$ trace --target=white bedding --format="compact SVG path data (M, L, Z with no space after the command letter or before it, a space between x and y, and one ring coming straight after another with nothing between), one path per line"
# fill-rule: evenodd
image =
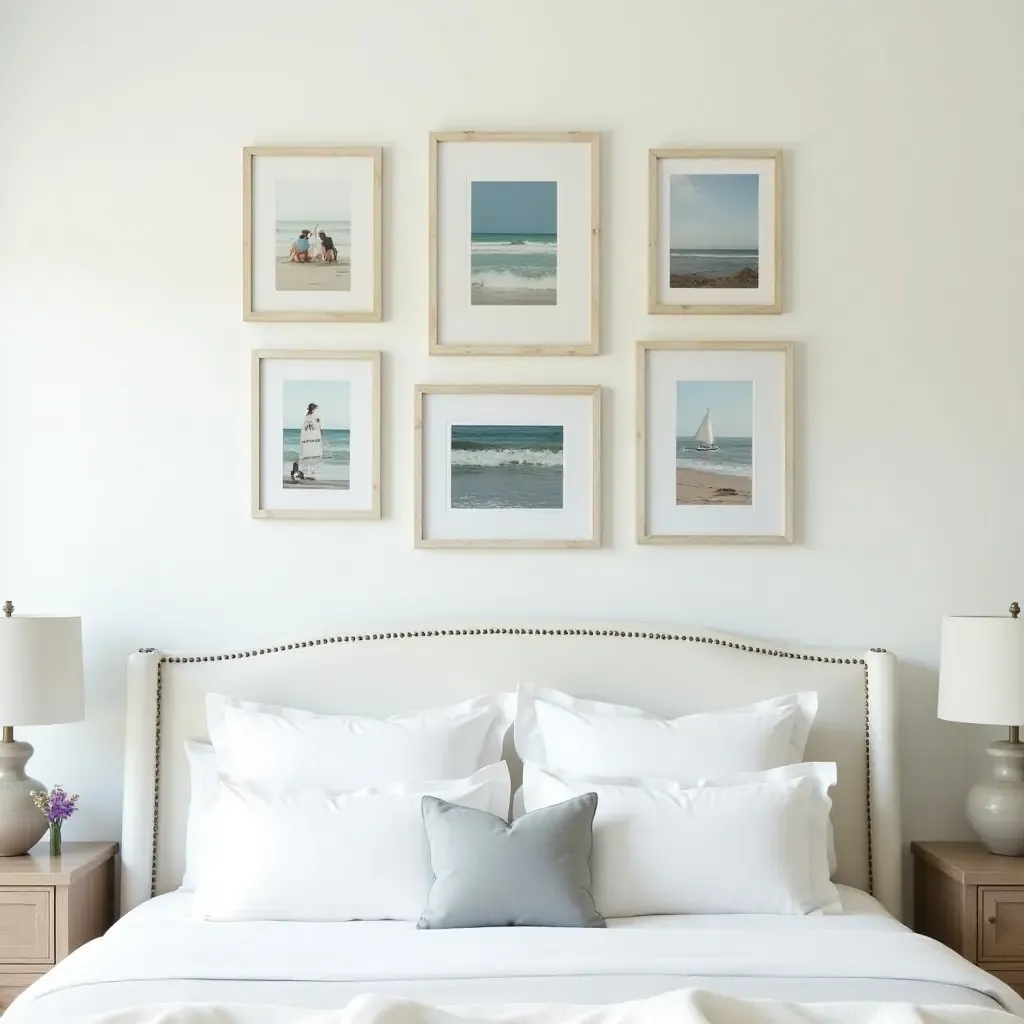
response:
M302 923L294 922L211 923L193 918L190 893L172 893L141 905L116 924L106 936L81 948L13 1003L3 1024L56 1024L87 1013L107 1013L127 1007L186 1001L264 1007L270 1004L311 1009L342 1007L357 995L369 992L446 1005L516 1003L602 1004L642 998L694 986L731 996L809 1002L853 1000L1005 1008L1024 1017L1024 1003L1012 990L939 944L907 930L864 893L839 886L845 913L812 917L749 916L667 917L611 920L607 929L484 929L419 931L409 922Z

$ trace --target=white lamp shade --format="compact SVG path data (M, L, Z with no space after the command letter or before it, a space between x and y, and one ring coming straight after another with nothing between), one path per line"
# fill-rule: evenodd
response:
M959 722L1011 726L1024 724L1024 620L1005 617L944 617L942 624L938 709L938 718Z
M0 617L0 725L21 726L65 723L81 720L84 716L81 619L77 617L20 616Z

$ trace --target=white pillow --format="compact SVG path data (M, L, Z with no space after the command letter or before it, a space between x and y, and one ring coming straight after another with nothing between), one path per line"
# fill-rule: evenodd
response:
M205 850L195 886L194 905L198 917L214 921L278 920L329 921L393 919L417 920L426 904L433 878L421 807L422 797L427 794L506 818L510 793L510 779L505 761L483 768L469 778L439 782L419 782L339 792L300 786L277 791L219 775L217 801L207 821Z
M190 773L190 798L187 815L185 839L185 866L181 889L190 890L195 888L195 877L201 857L201 852L205 844L206 818L217 797L217 760L213 747L208 744L186 739L184 746Z
M353 715L329 715L244 701L216 694L207 694L207 724L221 774L274 786L312 785L334 790L347 790L371 785L467 777L482 767L500 760L503 740L511 719L513 694L488 694L453 706L382 718Z
M827 852L827 834L831 802L827 790L837 781L835 764L807 764L764 773L758 783L687 788L674 781L648 780L641 783L618 783L575 777L561 777L530 763L524 766L523 798L526 812L591 791L598 794L592 861L593 893L598 911L607 918L669 914L803 914L841 910L837 889L830 880Z
M666 778L693 785L701 778L723 777L745 772L758 772L803 760L804 749L817 709L817 693L807 692L770 699L735 709L689 715L667 720L630 706L579 699L555 690L531 685L519 685L514 728L515 746L522 760L542 765L562 774L610 778Z
M810 775L819 775L821 763L810 762L789 765L761 773L746 773L724 778L699 780L697 786L720 786L741 785L759 782L767 778L771 780L784 780L800 778ZM827 827L827 854L830 877L834 876L837 870L838 864L834 833L834 828L830 812ZM836 784L834 779L829 785ZM516 790L517 797L520 790Z

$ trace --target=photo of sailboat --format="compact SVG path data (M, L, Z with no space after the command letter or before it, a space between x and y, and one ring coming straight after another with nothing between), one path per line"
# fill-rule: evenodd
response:
M753 501L753 428L754 389L751 381L683 380L676 383L676 505L751 505ZM712 409L718 424L718 434L712 421ZM698 426L694 432L693 425L699 415Z
M716 451L720 450L719 446L715 443L714 433L711 421L710 412L708 408L694 436L696 441L696 450L701 451Z

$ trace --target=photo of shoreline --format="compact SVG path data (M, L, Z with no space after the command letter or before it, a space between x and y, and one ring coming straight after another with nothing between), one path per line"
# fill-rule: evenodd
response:
M287 380L283 383L282 476L282 484L285 489L324 490L350 490L350 382L337 380Z
M753 455L752 423L753 419L753 383L749 381L677 381L676 444L676 505L753 505L752 477Z
M672 289L723 288L757 289L759 285L759 176L755 174L674 174L670 176L669 243L669 284Z
M471 186L471 230L470 245L471 305L557 305L557 181L472 181Z
M344 181L278 179L275 188L275 284L277 291L351 291L351 226L349 189Z
M452 424L450 436L450 508L458 509L562 509L564 504L563 478L564 428L560 425L468 425Z

